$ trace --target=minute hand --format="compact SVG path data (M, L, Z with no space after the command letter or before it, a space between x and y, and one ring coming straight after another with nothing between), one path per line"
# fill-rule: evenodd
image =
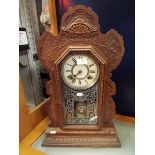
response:
M74 82L76 78L82 71L80 69L76 75L73 75L74 77L72 81L73 82Z

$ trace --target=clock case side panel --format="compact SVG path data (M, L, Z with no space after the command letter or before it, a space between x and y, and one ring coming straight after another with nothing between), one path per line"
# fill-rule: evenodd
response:
M54 90L56 91L57 107L61 108L60 109L61 121L61 128L64 130L101 130L103 125L103 116L104 100L103 102L104 96L104 79L106 79L107 74L106 76L105 68L107 67L105 59L103 59L103 55L99 55L103 53L100 52L96 50L98 49L92 48L94 47L87 45L89 46L84 45L86 46L69 46L68 49L62 49L60 53L59 53L54 66L55 66L55 79L57 80L57 84L55 84L55 86ZM62 83L61 78L61 67L62 61L69 55L73 53L77 53L88 54L92 56L99 64L100 65L99 70L100 68L100 73L98 85L99 85L98 92L98 107L97 111L98 115L97 124L95 125L65 125L64 120L63 103Z
M57 106L57 102L56 98L55 89L54 91L56 80L54 74L55 74L54 67L54 57L56 53L55 49L60 50L58 49L64 47L66 43L65 40L62 44L60 37L58 36L54 36L51 32L47 31L45 32L44 32L42 36L38 39L37 44L37 54L44 68L48 71L50 78L50 79L46 84L46 91L49 96L50 94L50 98L48 101L48 105L49 105L47 110L48 110L49 115L50 119L50 124L49 126L57 127L60 126L60 120L61 120L59 116L60 116L60 112L58 107Z

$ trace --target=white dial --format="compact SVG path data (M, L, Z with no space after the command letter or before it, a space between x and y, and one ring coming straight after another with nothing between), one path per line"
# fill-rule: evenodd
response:
M74 54L76 55L71 55L68 57L66 59L63 63L61 69L62 77L65 83L70 87L74 89L86 89L90 87L95 84L95 83L98 79L99 75L99 68L98 63L95 62L94 59L87 55L81 54Z

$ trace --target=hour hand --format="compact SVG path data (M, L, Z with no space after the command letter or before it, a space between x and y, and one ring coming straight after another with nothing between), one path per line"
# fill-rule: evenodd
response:
M72 82L75 82L76 78L78 74L74 74L76 75L73 75Z
M70 80L72 80L74 76L75 75L71 75L67 76Z
M76 75L71 75L67 76L70 80L74 80L75 79L77 75L75 74Z

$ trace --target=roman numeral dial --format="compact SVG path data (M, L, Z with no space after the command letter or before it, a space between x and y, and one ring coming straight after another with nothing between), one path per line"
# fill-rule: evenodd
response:
M93 58L87 55L81 54L75 54L68 56L64 61L61 67L61 72L63 81L70 87L74 89L81 90L87 89L95 84L99 77L99 66Z

